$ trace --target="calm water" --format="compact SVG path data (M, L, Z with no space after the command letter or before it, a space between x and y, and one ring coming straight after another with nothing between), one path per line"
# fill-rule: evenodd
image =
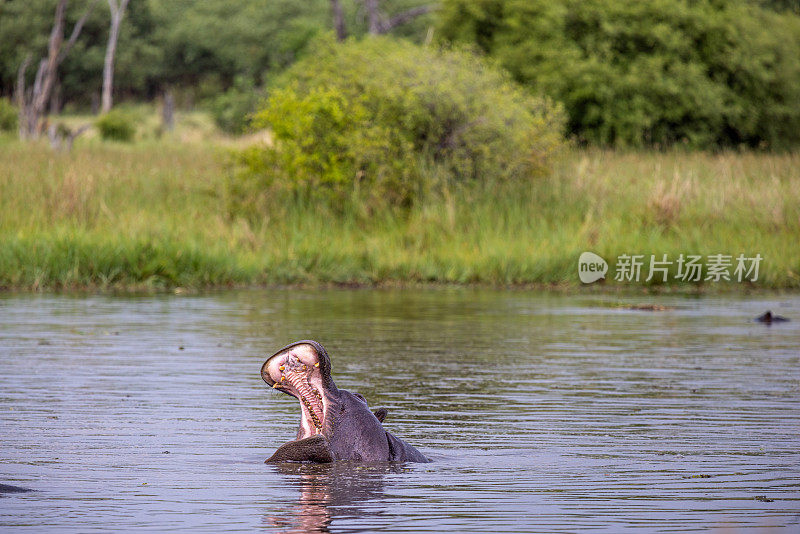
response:
M475 532L677 530L749 531L757 526L800 532L800 296L666 297L575 296L479 290L389 291L301 291L282 290L133 298L7 295L0 299L0 481L38 491L0 496L1 530L90 530L95 529L319 531L448 531ZM378 466L264 465L263 460L295 434L299 416L297 401L268 389L258 375L265 357L292 340L315 338L329 349L337 386L364 394L372 407L390 408L385 426L435 459L434 463ZM769 327L749 320L769 308L795 320ZM652 302L673 308L655 312L628 310L622 306Z

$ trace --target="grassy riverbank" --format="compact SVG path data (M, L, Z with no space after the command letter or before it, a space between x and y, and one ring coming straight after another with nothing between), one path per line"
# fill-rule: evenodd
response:
M566 155L553 176L536 180L530 186L446 194L415 207L407 217L335 215L318 206L285 206L256 224L227 215L225 150L209 142L163 143L153 140L126 146L86 139L69 154L56 154L45 145L23 144L10 138L0 139L0 287L7 289L159 289L295 283L403 283L407 282L578 285L577 258L585 250L596 252L613 264L607 286L642 287L645 281L614 283L613 263L620 254L668 255L673 261L680 254L760 254L764 258L755 287L800 289L800 154L575 151ZM734 283L704 284L704 288L745 287Z

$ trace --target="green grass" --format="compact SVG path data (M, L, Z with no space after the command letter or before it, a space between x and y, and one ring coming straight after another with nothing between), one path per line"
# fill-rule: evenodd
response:
M574 151L564 156L552 177L538 179L527 185L447 193L422 203L404 217L381 213L367 217L349 211L338 216L323 207L294 202L282 205L256 222L228 216L225 184L230 174L224 149L208 141L146 140L132 144L104 143L92 138L80 139L71 154L54 153L46 144L26 144L0 137L0 288L29 290L94 289L149 290L271 284L476 283L499 285L535 284L577 287L577 257L585 250L594 251L613 263L619 254L688 254L760 254L765 258L755 287L800 289L800 154ZM612 274L605 287L644 287L644 283L614 283ZM746 284L705 284L704 288L746 288Z

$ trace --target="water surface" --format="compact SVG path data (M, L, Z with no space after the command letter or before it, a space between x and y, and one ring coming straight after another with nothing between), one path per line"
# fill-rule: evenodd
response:
M0 481L38 491L0 496L0 526L5 530L156 530L319 532L474 532L678 530L750 531L753 527L798 531L800 506L800 296L676 297L569 296L518 291L446 290L241 291L197 296L2 296L0 304ZM296 400L268 389L258 376L263 359L288 342L305 338L320 340L331 354L336 385L364 394L372 407L390 408L385 426L435 460L429 464L373 465L264 465L263 460L295 434L300 415ZM750 320L768 309L796 320L769 327ZM671 309L652 312L625 308L653 302Z

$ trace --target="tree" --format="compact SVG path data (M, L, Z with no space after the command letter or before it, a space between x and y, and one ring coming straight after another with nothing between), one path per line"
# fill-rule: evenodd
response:
M365 7L367 11L368 19L368 30L371 35L381 35L389 32L396 27L407 23L417 17L430 13L435 7L431 5L425 5L414 7L390 17L388 17L381 12L379 8L379 0L364 0Z
M553 156L563 144L561 110L517 85L505 72L464 49L441 50L383 36L337 44L330 37L316 41L309 53L284 74L254 117L254 127L269 127L275 143L250 147L242 154L243 174L231 183L232 207L241 213L262 216L270 202L283 202L285 192L328 201L337 207L357 197L359 205L370 211L407 207L440 187L469 187L515 181L521 184L548 172Z
M343 10L339 0L330 0L331 6L331 10L334 22L334 26L338 40L343 41L347 36L346 26L345 24Z
M54 20L48 43L48 53L47 58L40 61L33 86L30 90L26 90L25 74L31 59L31 55L26 55L20 66L17 77L16 92L16 99L19 109L19 133L21 138L36 138L41 134L44 128L43 118L57 77L57 70L69 51L75 43L95 2L90 3L82 16L76 23L67 44L62 48L67 4L67 0L59 0L55 11Z
M129 0L121 0L118 4L117 0L108 0L111 16L108 43L104 62L101 113L106 113L111 110L112 102L113 79L114 71L114 60L119 33L120 25Z
M368 33L368 14L363 0L147 0L127 2L112 59L113 74L111 89L112 105L121 99L154 100L168 88L174 91L175 103L184 106L211 99L233 86L239 76L250 79L255 87L262 86L302 56L309 42L317 35L335 27L339 38L349 35L360 37ZM0 0L0 96L13 97L20 68L27 54L31 55L24 78L28 88L33 84L40 58L46 58L57 0ZM60 93L59 101L73 110L100 110L104 70L110 35L109 12L98 3L86 20L78 41L58 68L48 105L55 100L53 95ZM382 0L378 4L382 21L390 26L398 24L401 15L438 0ZM415 42L423 42L433 21L431 15L423 15L393 28L391 32ZM68 0L64 20L64 50L71 29L93 0Z
M479 47L510 71L518 81L563 103L569 115L569 128L578 140L603 145L630 146L683 144L699 148L743 145L780 148L800 144L800 16L764 9L747 0L616 0L443 0L438 35L447 40L465 42Z
M382 35L421 16L432 12L437 7L433 5L425 5L417 6L402 10L405 2L392 2L393 12L400 8L402 11L389 15L383 12L379 6L380 0L361 0L366 11L367 25L367 32L372 35ZM344 10L339 0L330 0L333 23L338 41L344 41L348 34L345 22Z

